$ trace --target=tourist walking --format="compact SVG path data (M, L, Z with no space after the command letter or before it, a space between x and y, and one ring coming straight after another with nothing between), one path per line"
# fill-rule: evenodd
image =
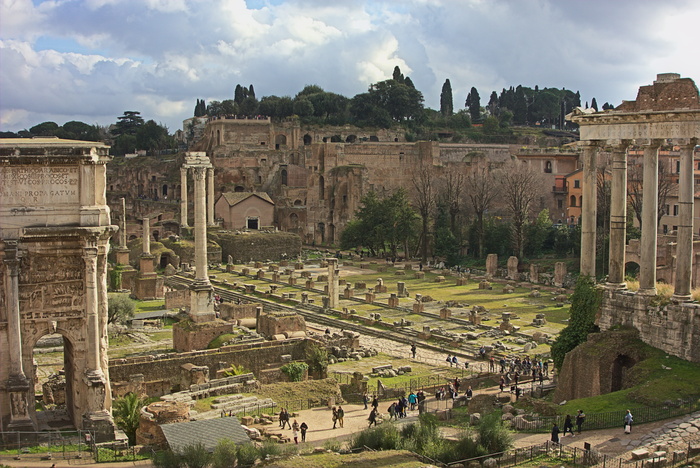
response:
M366 392L363 396L364 410L368 409L369 398Z
M416 357L417 346L414 342L411 347L412 358L415 359Z
M337 409L337 417L340 428L343 428L344 426L344 411L342 407L342 406L339 405Z
M295 419L292 425L293 437L295 444L297 444L299 443L298 439L299 431L299 425L297 421Z
M302 442L305 442L306 440L306 433L308 429L308 425L304 422L302 422L300 426L301 438Z
M334 405L332 408L332 415L333 429L337 428L336 427L337 422L338 418L338 411L336 407Z
M446 359L446 363L447 361L450 365L451 368L453 365L452 357L449 353Z
M631 428L633 420L633 416L628 408L624 417L624 431L627 435L631 433Z
M579 409L576 418L576 422L577 430L578 434L581 434L581 429L586 417L586 416L583 411L584 410Z
M396 415L396 402L392 402L388 409L388 412L390 416L390 421L393 420Z
M560 430L556 422L555 422L551 431L551 441L554 443L558 444L559 442L559 436Z
M417 398L416 394L412 391L411 391L408 398L408 401L410 405L410 409L413 411L415 408L417 402Z
M372 406L374 410L377 410L379 402L379 401L375 394L373 397L373 398L371 406Z
M377 411L375 407L370 413L368 420L369 422L369 427L370 427L374 424L376 427L377 421Z
M471 399L473 396L473 391L471 386L468 386L467 390L466 390L465 394L468 399Z
M567 432L570 432L572 437L574 437L573 427L572 416L567 414L565 419L564 426L563 436L565 437Z

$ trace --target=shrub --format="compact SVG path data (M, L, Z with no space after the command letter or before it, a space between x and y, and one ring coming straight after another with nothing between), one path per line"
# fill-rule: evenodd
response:
M204 468L208 467L212 460L212 454L207 451L203 443L199 442L193 444L189 444L183 447L179 454L184 464L188 468Z
M341 448L341 442L336 439L330 439L325 441L323 445L324 449L334 452L339 452Z
M237 454L238 466L252 466L258 459L260 454L257 448L251 444L243 444L238 447Z
M270 441L265 441L258 449L261 460L265 460L268 456L276 456L282 454L282 447L280 444Z
M158 468L180 468L184 466L181 457L177 454L169 450L164 450L166 451L156 452L152 459L152 463Z
M237 456L237 446L233 441L226 439L222 439L217 444L212 455L212 468L229 468L234 466Z
M292 362L282 366L280 369L288 377L291 382L299 382L303 380L304 373L308 370L309 366L304 362Z
M512 434L507 428L503 426L499 413L491 413L482 419L478 427L479 443L489 453L497 453L505 451L509 449L513 446L513 438Z

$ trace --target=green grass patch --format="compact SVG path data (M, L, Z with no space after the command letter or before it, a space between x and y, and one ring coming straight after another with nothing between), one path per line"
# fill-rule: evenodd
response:
M136 313L143 312L163 310L165 307L164 300L157 300L145 301L135 300Z
M420 468L426 465L409 452L404 450L386 450L388 451L369 452L365 452L354 454L346 454L342 455L335 453L328 453L314 454L290 458L285 460L279 460L275 461L275 466L279 468L306 468L313 467L336 468L383 468L387 467L398 468Z

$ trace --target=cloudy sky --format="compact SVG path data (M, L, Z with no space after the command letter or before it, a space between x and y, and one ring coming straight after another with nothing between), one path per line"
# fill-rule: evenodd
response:
M463 107L468 90L474 85L485 100L491 91L517 85L579 89L583 100L615 103L635 98L638 86L651 83L659 72L676 72L700 82L700 26L700 0L87 0L0 0L0 130L15 131L49 120L62 124L72 119L104 125L112 123L126 110L136 110L176 131L183 119L191 116L197 99L216 100L232 99L236 84L253 84L258 98L266 95L293 96L308 83L351 97L366 90L370 83L389 78L397 64L424 94L427 107L438 108L440 90L447 77L452 84L456 110Z

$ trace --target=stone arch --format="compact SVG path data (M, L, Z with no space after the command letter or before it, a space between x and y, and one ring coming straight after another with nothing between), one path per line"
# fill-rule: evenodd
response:
M553 169L552 166L552 162L548 160L548 161L545 162L545 167L544 172L547 173L552 173Z
M163 184L161 192L163 197L167 197L168 195L168 186L167 184Z
M369 140L371 142L379 142L379 138L375 135L370 135Z
M305 134L303 137L303 144L306 145L310 145L312 142L312 138L309 134Z
M137 236L132 234L132 235L129 236L129 241L130 241L134 240L138 238Z
M582 203L583 198L581 195L579 198L579 206L583 206Z
M633 260L628 260L625 264L625 277L629 277L634 278L638 277L639 271L640 271L640 267L639 263L634 260L639 260L637 259L631 259Z
M624 389L625 378L628 370L636 364L636 360L627 355L618 355L612 363L611 374L611 386L610 391L613 392Z
M353 134L349 135L348 135L345 140L346 143L355 143L357 140L357 136Z
M282 134L279 134L275 136L275 149L279 150L282 147L287 145L287 139L286 135Z
M299 216L295 213L291 213L289 216L289 225L290 229L298 229L299 227Z
M329 224L328 227L328 232L327 239L328 243L332 244L335 243L335 225L333 224Z
M316 240L318 244L324 244L325 242L325 223L321 222L317 224L317 227Z
M298 199L296 199L295 201L294 199L293 205L296 206L303 206L303 204L302 200Z
M234 192L244 192L245 190L244 186L238 185L234 187Z
M284 185L288 185L288 173L286 169L282 169L280 173L281 175L281 184Z

